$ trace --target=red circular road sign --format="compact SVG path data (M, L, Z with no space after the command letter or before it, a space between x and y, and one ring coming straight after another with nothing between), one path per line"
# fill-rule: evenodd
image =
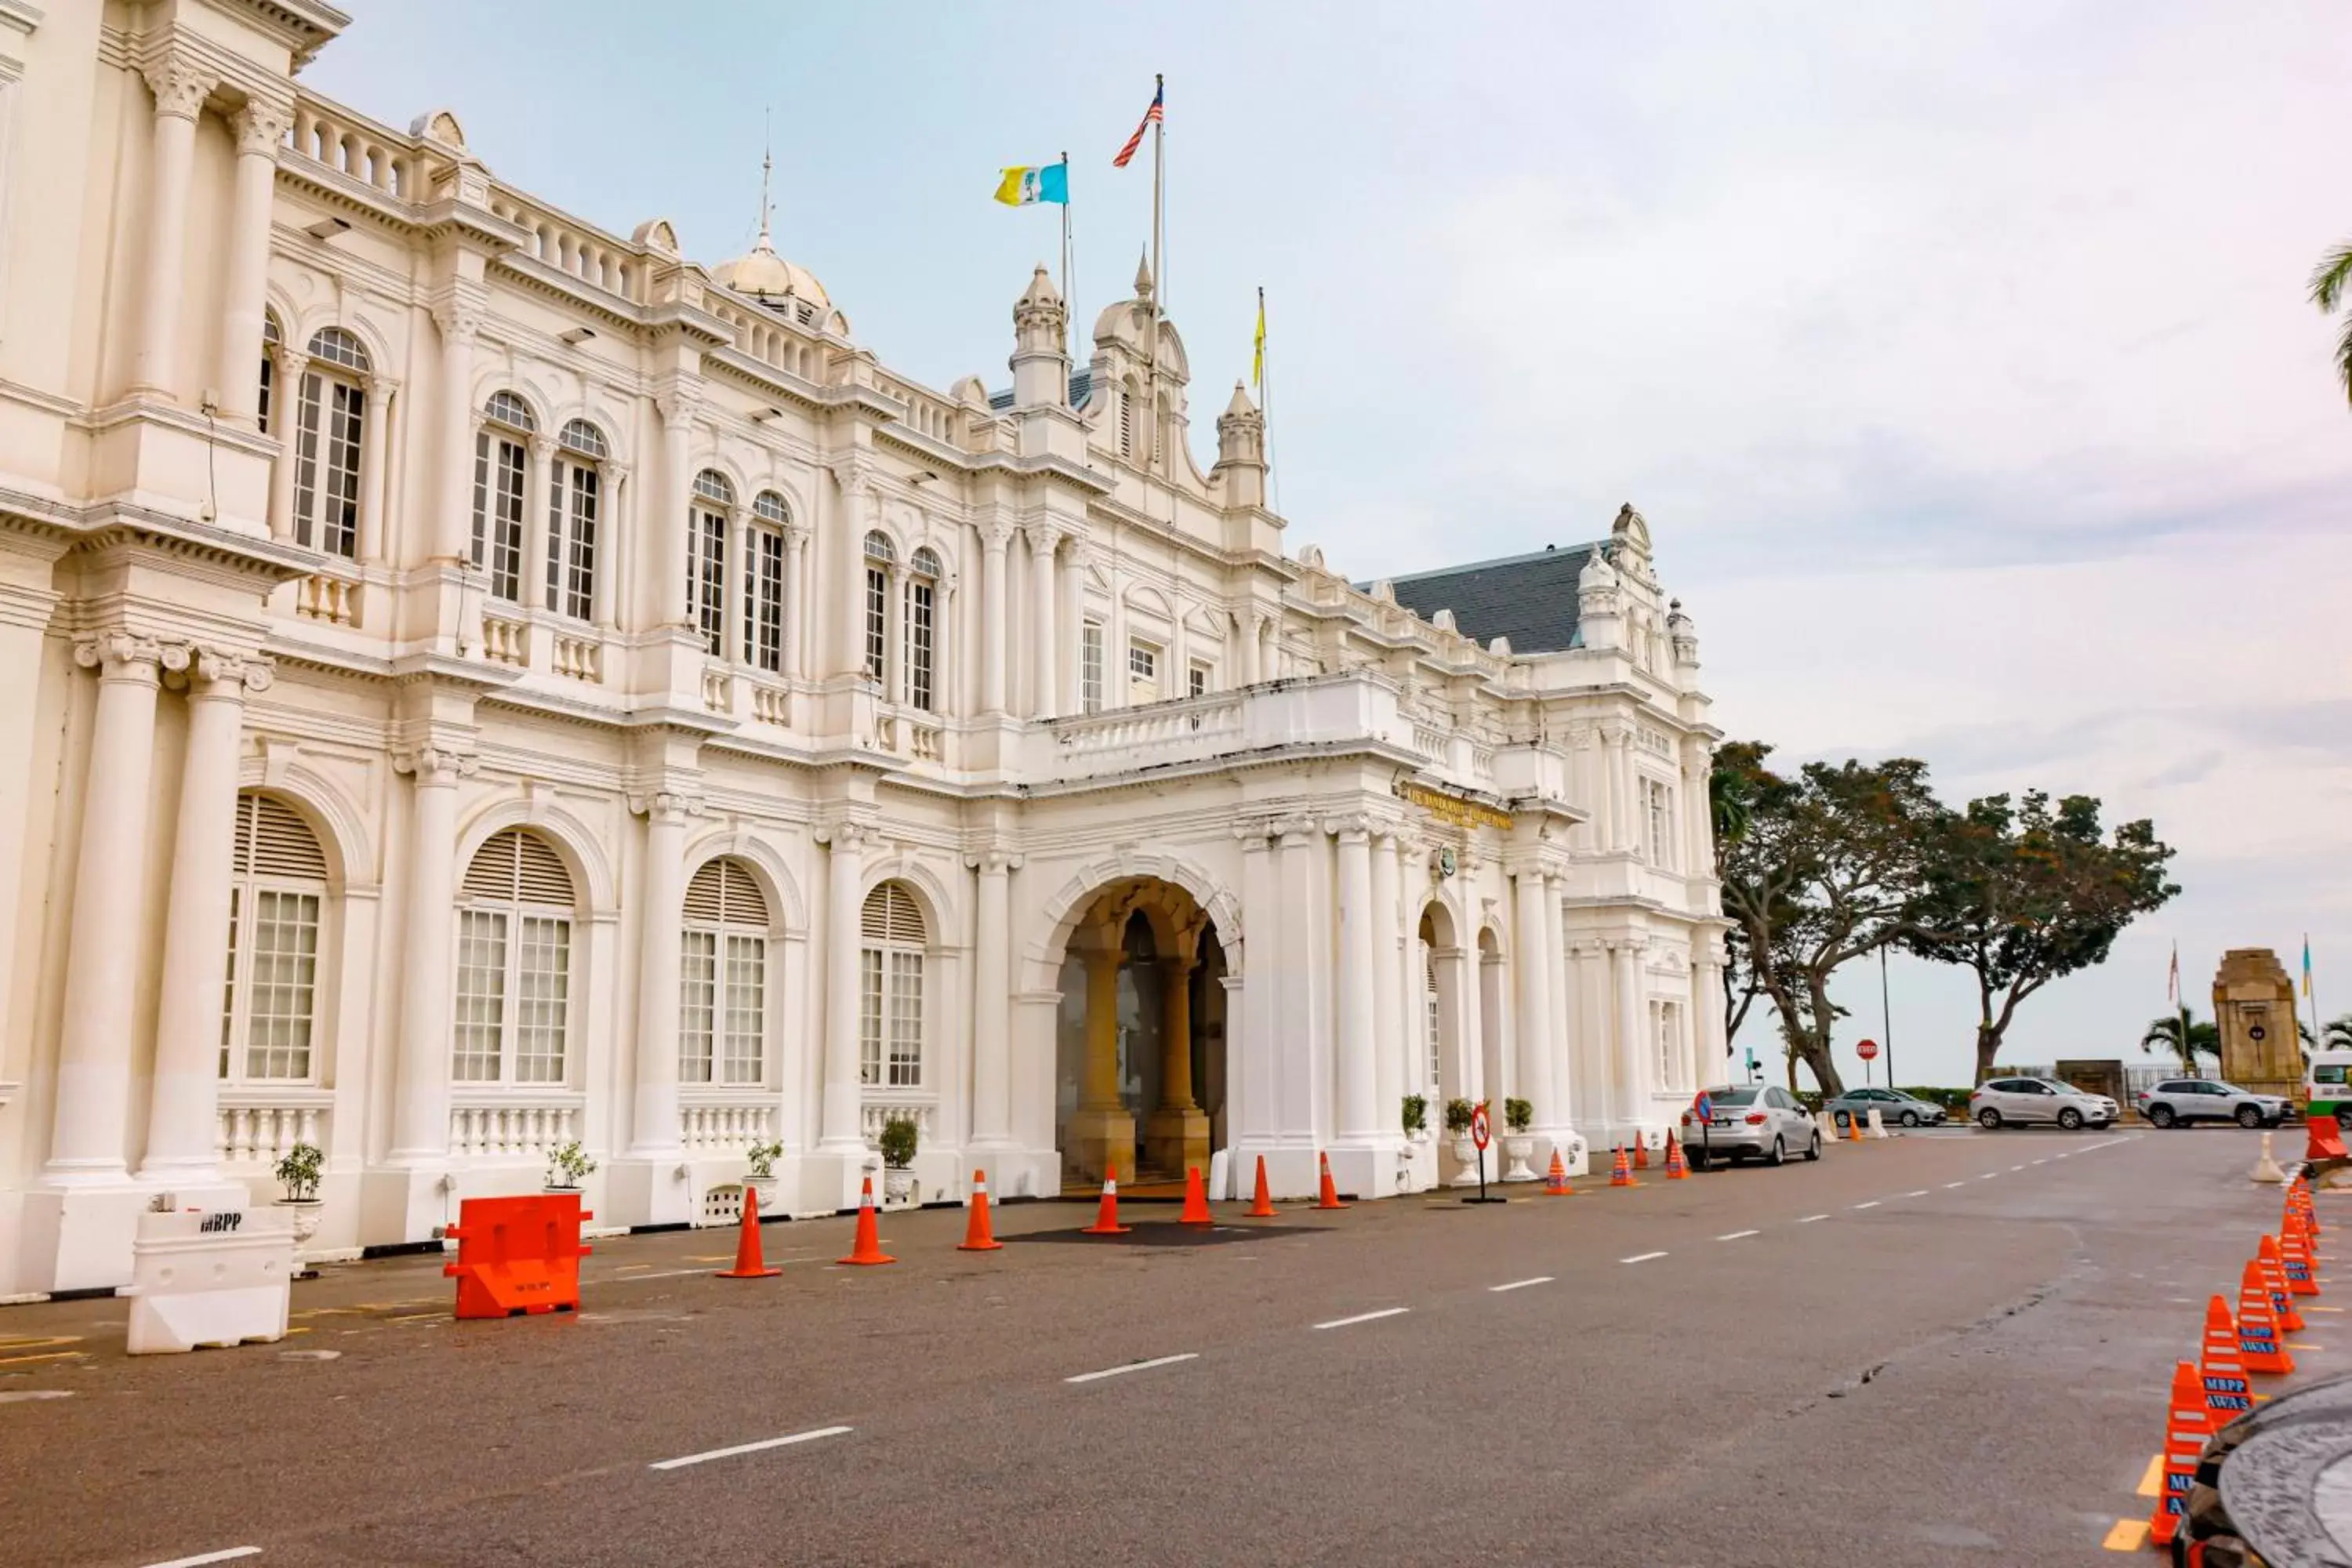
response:
M1489 1145L1491 1138L1488 1112L1486 1106L1482 1103L1475 1108L1472 1114L1471 1133L1475 1147L1483 1152Z
M1880 1047L1874 1040L1865 1038L1858 1043L1857 1053L1861 1059L1866 1062L1874 1060L1879 1055Z

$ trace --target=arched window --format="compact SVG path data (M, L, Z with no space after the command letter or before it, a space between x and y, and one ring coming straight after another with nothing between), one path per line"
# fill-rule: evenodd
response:
M367 398L363 383L372 367L364 347L355 336L341 328L329 327L315 334L309 347L310 364L301 381L296 436L295 524L297 539L306 546L345 558L355 557L361 450L365 433Z
M530 408L511 393L499 392L489 398L483 410L484 423L477 437L471 563L488 573L489 596L512 603L520 600L529 437L536 428Z
M769 917L766 900L748 868L741 861L723 857L705 863L690 880L684 902L681 960L680 1081L687 1083L758 1084L764 1081L765 994Z
M922 1084L923 995L926 931L920 910L906 889L896 881L877 885L865 902L862 920L860 1017L860 1083L867 1087L918 1088Z
M785 617L785 553L790 514L783 499L774 490L763 490L755 497L752 509L754 522L749 533L750 555L745 563L743 640L746 658L754 668L770 672L782 671Z
M1421 941L1419 944L1423 981L1422 1017L1427 1078L1426 1081L1433 1094L1440 1083L1442 1005L1434 949L1427 941Z
M603 463L609 458L609 448L601 432L591 423L576 419L566 423L559 437L551 482L546 605L559 613L584 622L594 616L597 539Z
M688 618L702 631L711 656L725 654L725 589L727 537L730 519L735 505L735 494L728 479L714 469L704 469L695 477L689 522Z
M246 791L237 797L230 905L229 949L219 1075L226 1081L310 1081L314 1076L313 1036L321 918L327 889L325 858L314 834L296 812L276 797Z
M937 555L929 547L918 549L912 556L905 587L904 630L905 650L905 699L912 707L928 711L935 710L936 603L940 564Z
M282 331L274 314L265 313L263 327L263 350L258 369L256 404L257 428L263 434L269 433L272 399L276 379L276 355L283 344Z
M868 677L877 680L885 679L888 645L888 616L890 580L895 569L895 552L889 537L877 531L867 533L863 545L866 562L866 659Z
M571 874L551 844L534 832L512 827L492 836L475 855L461 889L452 1078L459 1082L564 1083L574 890Z

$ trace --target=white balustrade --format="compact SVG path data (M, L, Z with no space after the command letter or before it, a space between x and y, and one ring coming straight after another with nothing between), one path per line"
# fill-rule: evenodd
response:
M452 1107L449 1148L453 1157L477 1161L540 1162L554 1150L577 1140L581 1110L581 1096L480 1096L467 1099Z
M220 1090L215 1135L215 1157L226 1164L273 1164L300 1142L324 1149L332 1096L329 1090L303 1087L245 1089L225 1087Z
M707 1154L745 1150L772 1142L775 1110L775 1097L772 1094L757 1100L687 1100L680 1108L681 1142L690 1154Z
M942 728L939 723L921 720L910 720L907 726L909 753L917 760L937 763L942 759Z
M552 666L556 674L588 682L602 682L602 642L593 635L581 635L558 631L552 638Z
M885 1093L868 1090L861 1106L861 1135L869 1146L877 1146L885 1122L897 1118L911 1119L918 1126L919 1149L930 1145L937 1125L937 1103L934 1098L900 1092Z
M527 665L529 644L527 623L485 614L482 623L485 657L492 661L520 667Z
M420 156L415 140L316 99L299 98L288 132L286 146L296 156L321 165L386 196L415 201L422 183Z
M1448 741L1443 731L1427 725L1416 724L1412 731L1412 749L1424 757L1435 761L1444 761L1448 751Z
M791 721L791 693L789 688L756 680L751 687L751 716L756 721L789 728Z
M600 232L508 186L495 185L488 203L493 213L525 231L521 253L589 287L641 303L646 268L638 249L631 243Z
M1124 752L1140 756L1159 749L1176 747L1190 749L1207 743L1212 751L1217 736L1240 734L1245 692L1234 691L1116 710L1106 713L1055 721L1055 744L1066 757Z
M733 707L733 677L723 668L706 668L702 677L702 697L706 710L722 714L731 713Z
M296 607L299 616L336 625L356 625L359 619L362 584L357 579L332 573L318 573L298 580Z

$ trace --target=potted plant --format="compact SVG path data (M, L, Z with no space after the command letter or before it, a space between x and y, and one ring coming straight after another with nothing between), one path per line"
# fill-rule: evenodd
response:
M915 1120L903 1115L892 1115L884 1122L877 1141L885 1164L885 1201L891 1206L905 1206L917 1201L911 1165L918 1151L919 1129Z
M1538 1179L1528 1163L1533 1153L1534 1141L1531 1131L1533 1109L1530 1100L1510 1096L1505 1102L1506 1135L1503 1142L1509 1164L1502 1178L1505 1182L1531 1181Z
M549 1167L544 1185L549 1193L578 1191L584 1177L598 1169L598 1163L586 1155L581 1143L575 1140L552 1150L549 1155Z
M1453 1184L1458 1186L1476 1184L1479 1157L1471 1131L1475 1107L1467 1098L1456 1097L1447 1100L1444 1109L1444 1129L1451 1142L1453 1154L1460 1168Z
M773 1212L777 1182L772 1170L773 1162L783 1151L780 1140L751 1147L746 1153L748 1170L743 1185L757 1192L760 1213L764 1215Z
M1419 1094L1409 1094L1403 1097L1402 1103L1402 1120L1403 1131L1409 1142L1416 1143L1424 1142L1428 1139L1426 1098Z
M318 1195L323 1163L323 1152L318 1146L306 1142L298 1142L273 1166L273 1175L281 1186L282 1195L276 1205L289 1211L298 1263L301 1261L304 1247L319 1227L323 1202ZM299 1269L299 1277L310 1278L316 1272L306 1268Z

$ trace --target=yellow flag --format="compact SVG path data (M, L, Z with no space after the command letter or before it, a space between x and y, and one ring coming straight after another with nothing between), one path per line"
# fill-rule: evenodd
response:
M1258 309L1255 334L1252 385L1262 388L1265 338L1266 333L1264 292L1262 287L1258 292Z

